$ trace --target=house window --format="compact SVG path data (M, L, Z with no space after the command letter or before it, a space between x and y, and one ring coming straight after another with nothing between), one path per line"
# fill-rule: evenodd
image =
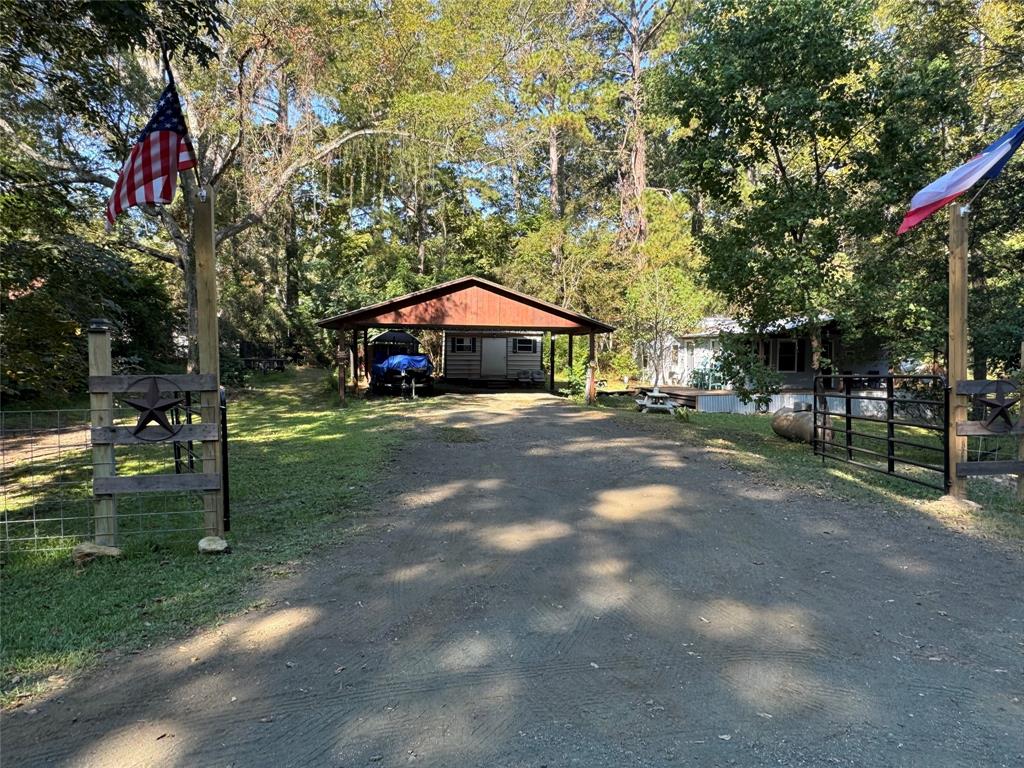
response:
M527 353L532 354L537 352L537 340L528 338L514 338L512 348L513 353Z
M456 353L461 352L476 352L476 337L462 337L456 336L451 338L451 351Z
M677 344L672 344L672 365L677 366L680 361L680 346Z
M781 372L795 373L798 369L798 344L797 340L791 339L779 339L777 343L778 345L778 363L777 370Z
M691 371L694 367L695 358L694 360L695 346L693 341L686 342L685 352L686 356L685 360L687 369Z

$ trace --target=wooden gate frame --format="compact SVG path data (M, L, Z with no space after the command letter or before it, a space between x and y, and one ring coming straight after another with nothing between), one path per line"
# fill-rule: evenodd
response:
M1024 408L1021 408L1021 414L1016 423L1010 426L1004 421L990 424L986 421L956 421L956 436L965 440L969 436L1016 436L1020 442L1018 449L1018 460L982 461L958 461L954 464L956 477L963 478L971 476L1013 474L1017 474L1018 498L1024 498ZM1020 387L1009 380L956 380L956 393L965 398L970 397L975 402L983 402L986 395L997 394L1008 386L1017 390L1018 398L1023 394Z
M219 386L219 344L214 222L214 190L208 186L195 191L191 204L194 208L193 229L197 293L199 373L178 375L141 374L113 376L109 320L92 321L88 330L89 384L92 424L95 543L115 547L117 540L117 518L116 499L118 494L147 492L202 491L204 498L204 528L207 535L223 536L224 530L224 509ZM148 378L165 380L178 391L196 391L200 393L201 423L182 425L172 438L202 442L203 473L154 475L122 477L116 475L115 445L153 442L134 434L133 428L113 426L113 395L135 392L139 382Z

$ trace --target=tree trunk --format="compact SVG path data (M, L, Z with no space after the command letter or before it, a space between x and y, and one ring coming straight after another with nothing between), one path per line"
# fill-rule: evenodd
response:
M294 199L289 195L288 203L289 207L287 227L287 239L284 251L284 315L287 323L286 336L286 345L289 352L296 353L298 345L295 331L298 325L296 314L299 298L299 277L301 253L297 230L297 216L295 208Z
M418 266L418 274L421 275L425 274L425 248L424 225L424 208L420 190L420 183L417 165L417 170L414 174L413 185L413 201L414 211L415 241L417 246Z
M553 217L561 224L564 212L564 201L562 197L561 172L561 159L557 126L549 126L548 139L549 161L550 166L549 199ZM552 274L558 287L555 301L560 304L565 303L566 291L564 284L563 266L564 249L560 225L558 234L551 243L552 263Z
M550 173L549 198L553 215L560 219L564 212L564 205L561 192L561 161L558 131L557 127L552 125L548 132L548 142Z
M625 21L627 28L623 30L629 41L628 59L629 63L629 78L624 94L626 103L624 134L621 148L619 190L622 221L622 236L627 246L631 247L637 260L642 260L639 247L646 240L648 229L643 199L647 184L647 146L643 123L644 107L642 78L645 52L644 45L653 43L646 35L641 10L635 3L631 3L629 16Z
M520 174L518 161L512 161L511 166L512 205L514 212L518 215L522 207L522 196Z
M822 346L822 329L816 326L811 329L810 342L811 359L810 363L813 378L821 374ZM827 403L827 399L825 395L819 395L818 400L818 408L824 411L828 411ZM812 391L814 380L812 377Z
M633 103L632 126L633 144L631 152L631 188L636 243L640 245L646 240L648 228L646 218L643 196L647 186L647 152L646 137L643 124L643 94L641 77L642 53L634 43L632 52L633 82Z

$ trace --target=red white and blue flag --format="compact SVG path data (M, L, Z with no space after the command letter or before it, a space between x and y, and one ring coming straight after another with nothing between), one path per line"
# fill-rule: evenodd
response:
M1007 162L1024 141L1024 120L965 164L951 171L922 189L913 197L910 207L897 233L901 234L911 229L968 190L979 181L993 179L1000 173Z
M172 81L161 95L154 114L140 135L118 177L107 207L106 218L111 226L117 217L129 207L136 205L170 203L174 198L179 172L193 168L197 162L188 135L178 95Z

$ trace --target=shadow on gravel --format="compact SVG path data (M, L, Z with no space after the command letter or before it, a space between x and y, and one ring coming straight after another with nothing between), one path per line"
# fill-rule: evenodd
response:
M266 605L209 633L89 677L30 715L19 711L9 719L5 747L19 765L404 765L472 766L737 764L954 766L1018 764L1024 750L1020 639L1024 616L1019 596L1021 557L933 527L919 514L898 515L756 483L694 447L542 395L499 398L445 396L408 414L420 437L405 444L368 530L318 564L270 588ZM472 429L472 440L445 440L440 429Z

